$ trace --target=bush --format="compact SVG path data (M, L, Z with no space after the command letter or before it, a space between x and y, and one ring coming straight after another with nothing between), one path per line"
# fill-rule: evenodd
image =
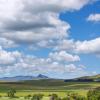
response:
M16 90L14 89L10 89L7 94L9 96L7 97L14 98L15 96Z
M50 96L50 100L59 100L58 95L56 94L51 94Z
M85 100L87 99L83 96L79 95L76 93L72 93L68 94L65 98L62 98L62 100Z
M92 90L89 90L87 94L87 99L90 100L100 100L100 87L97 88Z
M41 100L42 99L44 95L42 94L37 94L33 95L34 96L30 99L33 100Z
M25 99L29 99L33 96L30 95L28 95L23 98Z

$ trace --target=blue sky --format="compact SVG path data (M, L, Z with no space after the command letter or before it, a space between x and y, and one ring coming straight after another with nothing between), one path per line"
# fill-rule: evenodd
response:
M100 13L100 3L98 2L93 3L95 4L91 4L84 7L78 11L74 12L69 12L63 13L60 15L60 19L68 22L68 24L69 22L72 28L70 30L70 38L74 38L76 40L88 40L96 38L100 36L99 31L100 33L100 29L99 26L100 28L100 23L95 22L93 23L94 22L89 22L86 20L89 15L93 13L93 14Z
M90 75L100 74L100 4L99 0L61 0L63 1L55 0L48 1L46 0L36 0L38 1L32 0L21 0L23 1L17 0L0 0L0 77L10 76L29 75L35 75L42 74L46 75L50 77L59 78L71 78L83 76Z
M70 23L70 24L72 28L70 30L70 34L69 38L73 38L74 40L78 40L82 41L86 40L90 40L100 37L100 23L98 22L89 22L86 20L88 16L92 13L97 14L95 13L100 13L100 2L96 2L93 4L91 4L84 7L80 10L72 13L73 12L69 12L61 13L60 18L60 19L65 21L69 23ZM81 55L83 54L79 55L81 56L81 62L78 63L83 63L86 67L87 65L87 70L90 71L94 71L94 70L98 73L100 73L100 66L99 68L100 63L100 59L96 57L94 57L96 56L92 54L84 55L85 54Z

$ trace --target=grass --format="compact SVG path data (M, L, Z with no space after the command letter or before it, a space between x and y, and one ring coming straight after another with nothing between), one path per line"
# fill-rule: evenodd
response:
M0 93L0 94L2 97L1 96L0 100L25 100L24 97L28 95L30 95L39 94L39 93L44 95L43 99L41 100L49 100L49 97L47 97L51 94L56 94L60 97L65 97L68 93L72 92L70 93L77 93L81 95L86 96L87 92L87 90L73 90L69 91L71 90L64 91L66 90L62 91L59 90L59 92L54 92L53 90L53 92L49 90L47 92L47 90L43 92L41 90L41 93L38 89L38 91L30 90L25 91L27 90L23 91L17 91L16 96L20 98L15 98L11 99L7 97L6 98L7 94L3 92L4 93Z
M43 90L38 91L40 90L17 90L17 93L14 95L19 98L15 98L11 99L7 97L6 98L7 94L6 92L0 92L0 96L2 96L0 99L1 100L25 100L24 97L29 95L33 96L35 94L43 94L44 96L42 100L49 100L49 95L52 94L57 94L58 96L63 98L64 96L65 98L68 93L77 93L82 96L85 96L86 98L88 90L86 90L80 89L82 90L79 89L75 90L60 90L58 91L46 90L41 91Z
M29 95L40 94L38 93L42 94L47 97L48 95L52 94L56 94L61 97L65 97L66 95L67 94L71 92L72 93L77 93L81 95L86 96L88 90L70 90L64 91L66 90L61 91L63 90L59 91L61 90L57 91L48 91L50 90L46 91L48 90L42 92L42 91L37 90L39 91L30 90L26 90L28 91L17 91L16 96L21 97ZM3 96L7 96L7 93L5 92L0 92L0 95Z
M24 97L15 98L11 99L7 97L1 97L0 100L25 100ZM43 97L43 99L41 100L49 100L49 97Z
M60 97L65 97L66 95L67 94L71 92L72 93L78 93L79 95L86 96L87 93L89 89L93 88L100 87L100 83L98 82L65 82L62 80L58 81L60 80L39 80L35 81L21 82L13 82L15 83L9 82L0 82L0 96L3 96L0 99L1 100L10 100L12 99L6 97L7 95L7 91L12 88L16 90L17 91L16 96L20 98L15 98L11 100L25 100L24 99L24 97L28 95L30 95L39 94L39 93L44 95L43 100L49 100L48 95L52 94L56 94Z
M43 90L41 91L49 90L53 91L66 90L71 90L75 89L73 90L81 89L85 89L85 90L93 88L100 87L100 82L63 82L62 80L58 81L59 80L55 81L53 81L47 80L49 81L45 80L44 81L42 80L37 81L39 80L35 81L29 82L31 81L25 82L23 82L19 83L21 82L17 83L16 82L14 83L9 82L11 83L8 82L6 83L1 82L0 85L0 91L3 92L4 90L4 92L12 88L16 89L17 90L40 90L38 91Z

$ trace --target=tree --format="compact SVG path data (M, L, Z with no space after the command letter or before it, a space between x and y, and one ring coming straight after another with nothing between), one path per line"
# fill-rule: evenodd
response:
M10 89L12 90L9 90L7 94L9 95L7 96L12 98L15 97L16 90L14 89Z
M24 98L29 100L31 97L31 95L28 95L24 97Z
M41 100L43 98L43 94L36 94L30 99L33 100Z
M57 94L54 94L50 95L50 100L59 100L58 95Z

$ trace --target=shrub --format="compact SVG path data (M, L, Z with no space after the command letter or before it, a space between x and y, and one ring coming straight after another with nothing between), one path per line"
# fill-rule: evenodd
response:
M28 95L23 98L25 99L29 99L33 96L30 95Z
M14 98L15 96L16 90L14 89L10 89L7 94L8 96L9 97Z
M87 95L87 99L90 100L100 100L100 87L99 87L95 89L93 89L88 91Z
M33 95L34 96L30 99L33 100L41 100L43 98L43 94L37 94Z
M51 94L50 96L50 100L61 100L58 96L57 94Z
M69 94L64 98L61 100L86 100L86 98L85 97L80 95L76 93L71 93Z

